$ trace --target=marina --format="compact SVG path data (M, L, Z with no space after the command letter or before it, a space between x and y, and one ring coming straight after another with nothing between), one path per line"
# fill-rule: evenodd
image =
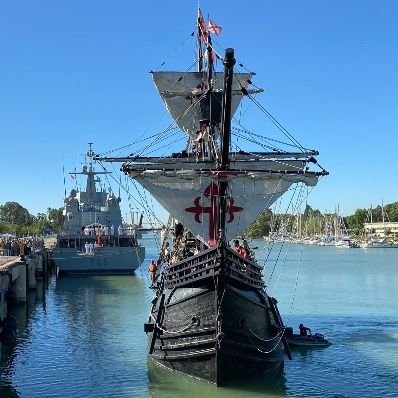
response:
M376 251L356 250L331 250L325 247L293 245L284 245L273 253L265 270L265 281L280 299L279 308L286 323L297 329L300 322L324 334L333 344L328 348L292 351L293 359L286 361L282 377L273 383L257 378L218 389L213 385L174 373L147 359L147 345L143 327L153 295L146 266L141 266L133 276L76 276L69 278L50 278L43 294L42 290L30 291L27 302L15 308L14 314L18 320L19 328L16 347L2 351L0 370L0 397L5 398L27 398L76 396L95 397L199 397L207 396L228 397L281 397L351 397L355 398L394 397L398 388L398 322L396 316L398 297L395 251L381 249ZM285 276L278 284L276 275L270 278L280 248L282 257L289 254L283 270ZM143 243L147 249L147 262L158 254L158 242L150 235L143 235ZM254 240L252 244L257 245L256 256L261 262L267 257L262 240Z

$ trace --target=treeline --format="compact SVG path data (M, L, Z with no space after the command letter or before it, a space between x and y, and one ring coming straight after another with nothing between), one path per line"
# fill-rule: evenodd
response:
M283 231L287 233L301 234L303 236L308 236L323 233L328 229L336 227L336 215L328 213L323 214L318 210L313 209L307 204L303 214L294 215L284 214L274 215L271 209L266 209L260 216L245 232L245 236L252 237L257 237L268 236L271 231ZM47 208L47 213L38 213L36 216L29 213L29 211L16 202L7 202L3 205L0 205L0 233L6 233L17 234L18 236L39 235L57 232L64 223L63 208ZM349 233L358 237L364 235L364 224L372 222L382 222L383 220L387 222L398 222L398 202L394 202L383 207L381 206L371 209L357 209L354 214L346 217L339 218L340 227L345 227Z
M351 235L359 237L364 236L364 224L372 222L398 222L398 202L394 202L383 207L379 206L371 209L357 209L354 214L346 217L340 217L333 213L322 213L318 210L314 210L307 204L303 214L289 215L291 214L280 214L276 215L269 209L265 210L256 221L246 230L245 235L252 238L257 237L268 236L271 231L280 231L284 233L294 234L304 236L310 236L324 233L327 231L334 233L333 229L345 230Z
M6 202L4 205L0 205L0 234L8 233L20 236L41 235L56 232L59 230L63 223L64 217L62 213L64 209L60 208L58 209L48 208L46 213L38 213L36 216L29 213L29 211L16 202Z

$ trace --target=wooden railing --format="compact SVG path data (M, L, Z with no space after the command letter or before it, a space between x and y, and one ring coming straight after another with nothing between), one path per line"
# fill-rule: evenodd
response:
M165 272L165 282L166 288L180 287L184 285L199 285L203 283L206 278L212 278L216 275L223 274L233 280L237 283L261 289L264 285L261 274L262 268L253 261L244 258L227 247L215 247L202 252L194 256L185 259L177 263L169 265Z

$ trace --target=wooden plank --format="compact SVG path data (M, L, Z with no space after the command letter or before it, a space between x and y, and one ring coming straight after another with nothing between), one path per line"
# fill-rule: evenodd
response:
M152 334L152 337L149 350L149 354L152 354L154 349L155 342L158 334L158 330L157 325L160 321L164 310L164 308L165 294L162 294L160 301L160 303L158 307L158 311L155 324L154 326L154 330Z

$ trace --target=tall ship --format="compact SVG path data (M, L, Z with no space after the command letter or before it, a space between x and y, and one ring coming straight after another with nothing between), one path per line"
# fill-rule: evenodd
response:
M277 306L277 300L268 294L263 278L265 268L237 238L269 207L296 183L311 187L317 184L318 178L328 174L316 161L317 151L304 148L285 131L289 141L286 149L277 147L278 141L267 140L263 134L253 133L243 125L241 102L243 98L255 105L270 119L270 115L255 97L263 91L252 83L254 73L235 70L234 49L228 48L221 57L212 46L212 34L220 33L220 28L212 21L206 22L199 9L195 40L197 51L196 70L184 69L180 72L153 71L152 76L158 92L174 122L147 145L147 155L140 151L125 158L102 157L101 161L122 162L122 171L146 190L169 212L172 220L178 220L174 227L166 226L165 231L172 230L172 235L161 242L155 293L144 329L148 339L148 356L167 368L219 385L258 374L279 375L284 364L284 352L290 355L283 322ZM163 155L166 139L176 143L183 141L178 152ZM216 71L216 60L223 62L223 71ZM284 130L272 117L271 122Z
M70 175L75 179L80 175L86 178L86 190L72 189L69 195L64 198L64 222L62 230L57 235L56 246L53 251L53 258L59 274L133 274L145 258L145 248L138 241L139 236L138 225L123 225L120 206L121 198L116 196L110 187L108 190L100 186L101 181L99 176L110 173L106 171L95 171L94 164L94 153L91 142L86 154L88 161L83 167L81 172L71 172Z

